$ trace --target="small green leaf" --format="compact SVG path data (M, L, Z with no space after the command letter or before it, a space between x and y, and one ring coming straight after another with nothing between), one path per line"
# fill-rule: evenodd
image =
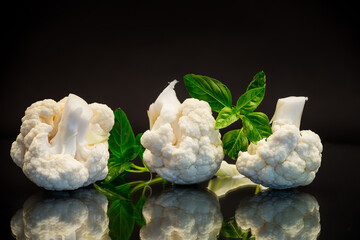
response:
M263 113L261 112L253 112L245 115L242 119L244 132L246 136L250 141L250 142L255 143L264 138L265 138L269 137L272 133L268 117Z
M226 238L238 239L245 240L256 239L251 237L250 238L249 230L244 231L238 226L234 217L232 217L223 222L221 230L221 235Z
M259 105L263 99L264 97L265 92L265 88L263 87L259 88L254 88L245 92L244 94L240 96L237 102L237 106L242 114L248 113L254 111Z
M219 81L215 79L205 76L192 74L188 74L184 76L184 82L189 93L191 97L208 102L211 107L213 111L217 111L218 112L225 107L232 108L232 96L230 90L223 84Z
M118 158L114 157L110 157L108 161L108 173L104 181L106 182L110 182L114 180L120 175L124 172L129 169L132 164L132 162Z
M125 184L117 185L115 188L117 192L120 192L126 194L130 194L131 190L131 186L130 183L123 183Z
M145 150L145 149L142 145L140 140L143 134L144 133L139 133L138 135L137 133L136 139L136 143L139 147L139 151L138 154L141 159L143 159L143 154Z
M118 191L113 185L109 184L102 184L100 185L94 184L96 190L101 193L105 195L109 201L114 202L112 201L118 200L131 201L131 200L130 196L126 193Z
M253 79L250 83L247 89L247 91L248 91L255 88L261 88L266 86L266 77L264 72L262 71L258 73L253 77Z
M228 132L224 135L222 140L223 144L224 152L231 158L235 160L239 157L238 156L239 151L246 151L248 146L248 141L243 131L243 129L236 129L238 130L233 130Z
M108 141L110 150L116 157L124 159L128 159L133 160L137 156L139 148L134 147L135 141L135 137L133 131L124 111L120 109L116 109L114 112L115 120L114 126L110 132L110 136Z
M221 129L226 127L237 121L240 117L240 114L238 108L234 107L232 108L224 107L219 113L217 117L215 125L215 129Z

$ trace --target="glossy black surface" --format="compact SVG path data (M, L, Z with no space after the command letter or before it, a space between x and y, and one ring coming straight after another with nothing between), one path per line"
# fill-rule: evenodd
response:
M305 196L305 201L319 206L320 225L316 226L316 221L312 221L313 230L321 229L319 239L356 239L360 208L358 204L358 184L360 179L358 171L359 165L358 157L360 153L360 148L356 145L337 144L325 143L322 165L313 183L308 186L298 188L294 191L274 191L269 195L259 194L260 198L264 198L263 203L255 206L252 202L256 199L254 195L255 187L249 187L240 189L230 192L224 197L219 198L219 210L212 215L220 217L224 220L234 217L239 209L255 208L263 214L269 213L269 209L263 206L274 204L274 209L279 209L290 201L291 208L283 213L278 213L277 221L284 219L294 212L293 208L297 209L298 203ZM1 152L3 161L1 161L1 175L3 203L3 212L1 222L2 236L11 239L10 222L15 213L22 208L25 202L31 197L44 194L44 190L36 186L25 177L22 172L12 161L8 155L8 150L11 144L11 140L1 140ZM167 185L165 189L159 184L152 187L151 203L145 204L148 211L157 206L160 198L173 198L180 202L184 201L181 196L196 196L192 199L203 199L199 207L204 207L206 202L216 205L217 197L212 193L207 193L207 182L193 186L185 187ZM169 206L164 209L164 218L168 217L174 221L177 217L179 221L183 218L192 219L191 215L181 214L176 215ZM136 223L131 239L139 239L140 228ZM129 175L127 180L131 181L140 178L147 179L146 175ZM196 206L197 202L193 200L182 206L187 213L186 207L192 204ZM69 191L61 194L75 195L79 193ZM150 224L151 231L157 228L158 224ZM299 219L299 215L295 215L289 219ZM180 194L187 191L192 194ZM207 221L207 226L214 223ZM92 187L85 189L91 189L85 191L92 191ZM55 193L45 193L49 196ZM135 194L134 199L140 196ZM166 219L167 224L172 222ZM299 198L300 200L290 200Z

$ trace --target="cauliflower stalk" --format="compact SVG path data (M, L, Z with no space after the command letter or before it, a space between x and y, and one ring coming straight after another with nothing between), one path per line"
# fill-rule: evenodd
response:
M253 197L246 198L240 202L235 214L236 221L238 226L243 229L251 229L251 233L259 240L273 239L282 240L292 239L296 240L301 239L317 239L321 229L319 207L317 200L311 195L304 193L289 191L268 191Z
M259 190L263 190L267 188L260 185L258 185L253 182L248 178L238 172L235 164L230 164L225 161L222 161L221 166L217 173L215 174L217 177L210 180L207 188L214 193L220 198L226 196L226 194L232 191L242 188L259 186Z
M247 152L239 152L236 165L239 172L248 177L256 183L269 187L277 189L293 188L310 184L313 181L321 163L321 154L323 147L319 136L315 133L309 130L300 131L300 122L305 102L308 99L304 97L286 97L288 98L279 99L277 104L275 113L272 120L272 128L273 134L266 139L264 138L255 144L251 143L248 148Z
M11 156L13 160L23 171L27 177L39 186L49 190L71 190L94 183L96 181L104 179L108 172L107 163L109 156L107 139L114 123L114 119L112 110L104 104L93 103L89 105L83 99L73 94L71 94L58 102L48 99L34 103L25 111L25 115L22 119L22 124L20 129L20 133L11 148Z
M33 239L93 239L110 240L108 227L109 220L106 213L107 211L108 202L105 196L93 189L82 189L72 192L56 192L36 194L25 201L22 209L18 210L11 220L11 230L16 239L22 240Z
M215 195L203 190L187 188L182 189L174 189L163 193L157 197L152 196L152 197L148 199L143 208L143 215L147 224L140 229L140 239L144 240L161 239L211 239L215 240L219 234L222 224L222 215L220 209L220 205Z
M216 173L219 168L224 155L219 131L214 129L215 121L212 115L211 108L207 102L191 98L187 99L181 104L177 98L174 87L177 82L175 79L158 97L154 103L150 105L148 112L150 127L143 135L141 139L141 143L146 149L143 155L144 162L150 170L155 172L168 181L178 184L192 184L202 182L209 179Z

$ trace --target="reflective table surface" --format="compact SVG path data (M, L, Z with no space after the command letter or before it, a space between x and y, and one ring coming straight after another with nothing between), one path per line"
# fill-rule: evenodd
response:
M246 179L240 178L214 178L207 182L189 186L181 186L173 185L153 176L149 185L149 175L128 174L126 178L117 183L119 187L99 184L72 191L55 192L42 190L28 180L7 155L11 140L2 140L1 149L3 156L2 167L3 200L2 229L3 239L354 239L358 238L356 228L359 224L359 207L357 194L360 175L358 171L359 167L360 146L355 145L324 143L324 153L321 167L314 182L309 186L288 190L272 190L256 186Z

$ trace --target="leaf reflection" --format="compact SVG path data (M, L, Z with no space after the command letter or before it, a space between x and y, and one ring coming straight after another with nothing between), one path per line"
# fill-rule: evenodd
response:
M251 229L251 233L255 236L257 240L268 239L315 239L319 236L321 227L320 222L319 204L316 199L312 195L293 190L294 191L269 191L261 193L257 196L249 197L241 201L236 211L235 216L237 225L243 229Z
M128 240L132 235L136 223L141 226L145 225L145 221L142 214L142 208L147 198L146 195L146 189L152 185L158 183L166 184L166 181L159 177L153 179L148 181L136 181L128 182L123 178L120 177L111 183L102 182L94 186L98 191L106 195L106 196L110 202L110 206L108 210L110 235L111 239L116 240ZM137 191L141 191L141 195L138 200L134 199L132 195Z
M106 213L108 202L106 198L103 194L97 192L93 189L81 189L70 192L43 192L34 195L27 199L24 204L22 209L18 210L11 220L11 230L16 239L102 239L100 240L110 239L108 235L108 218Z
M175 188L164 192L160 195L156 197L152 196L146 202L143 208L143 215L146 221L146 225L141 228L140 233L140 238L144 240L159 239L216 239L220 231L222 223L222 216L219 203L217 197L208 191L188 187L186 188Z

